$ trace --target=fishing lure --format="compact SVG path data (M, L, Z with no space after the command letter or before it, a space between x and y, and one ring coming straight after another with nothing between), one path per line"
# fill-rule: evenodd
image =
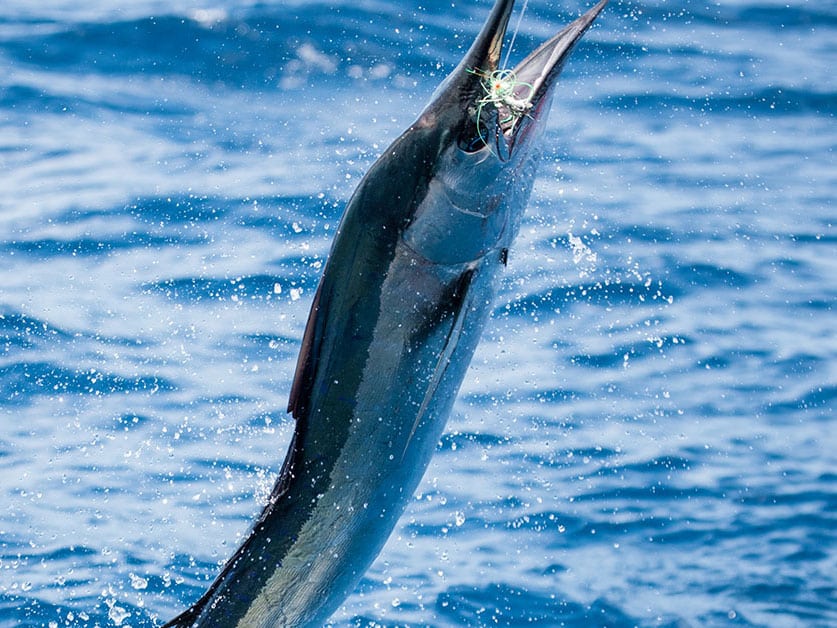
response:
M478 69L466 70L481 77L481 86L485 95L477 101L477 107L475 115L479 138L487 147L489 143L484 134L484 128L481 122L482 113L485 106L492 105L497 109L499 115L498 124L504 132L513 127L519 119L526 115L532 107L532 99L534 88L531 84L517 80L515 72L509 69L501 69L486 73Z

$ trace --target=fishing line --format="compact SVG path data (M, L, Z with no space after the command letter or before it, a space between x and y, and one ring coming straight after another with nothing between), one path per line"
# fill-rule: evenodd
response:
M515 41L517 35L521 25L522 20L526 10L528 4L528 0L524 0L517 22L516 26L511 39L509 46L507 50L505 59L501 67L501 69L505 70L507 66Z

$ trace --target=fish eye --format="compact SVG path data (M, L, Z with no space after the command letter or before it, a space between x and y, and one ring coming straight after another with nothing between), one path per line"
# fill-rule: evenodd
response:
M479 151L487 146L487 138L490 137L488 128L481 120L478 128L475 133L471 132L466 132L460 135L458 146L461 150L467 153L474 153Z
M478 136L468 139L464 137L460 139L459 148L466 153L472 154L478 152L487 146L485 140Z
M495 122L492 118L492 109L487 108L484 104L479 104L472 113L472 116L469 121L465 123L459 134L458 143L459 149L470 154L478 152L488 146L495 133L490 129L494 128Z

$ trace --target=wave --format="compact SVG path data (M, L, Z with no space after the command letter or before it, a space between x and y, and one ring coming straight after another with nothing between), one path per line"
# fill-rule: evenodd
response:
M170 300L197 303L201 302L249 300L258 300L271 301L281 288L284 279L277 276L263 274L237 277L229 279L194 277L164 280L153 284L145 284L144 289L160 293Z
M769 401L762 406L762 410L767 416L796 421L803 415L809 420L818 418L829 422L833 417L833 411L834 403L837 398L837 386L830 384L824 384L808 390L798 396L777 400Z
M82 370L64 367L50 362L28 362L20 361L0 366L0 389L7 391L1 401L6 404L31 404L37 397L46 395L51 396L69 394L86 395L112 395L120 393L141 392L152 394L159 392L170 392L178 389L174 383L162 377L150 375L145 376L141 375L130 376L103 372L93 369Z
M23 350L27 350L53 342L70 340L73 336L70 332L63 330L45 321L16 312L0 313L0 356Z
M600 598L587 605L567 600L565 596L549 591L539 591L529 587L525 588L503 583L492 583L481 587L458 586L449 588L438 597L435 607L437 614L443 619L456 625L479 626L559 625L578 628L593 626L606 626L614 628L633 628L642 622L630 616L617 606Z
M94 605L57 604L31 596L0 593L0 628L43 628L47 626L71 626L79 628L91 628L108 625L122 625L127 619L130 626L137 628L155 628L158 624L155 617L149 615L147 609L122 601L117 602L113 597L96 600Z
M342 75L373 80L390 79L392 50L401 49L400 58L424 65L439 62L434 52L423 46L408 45L395 31L380 28L380 20L389 18L401 22L395 9L382 5L375 21L369 19L371 13L355 7L327 9L302 5L292 11L258 12L233 16L222 11L209 17L196 12L186 15L166 15L122 21L54 24L52 31L45 34L6 37L1 43L6 55L17 64L65 74L138 75L145 77L185 77L198 84L221 85L235 89L269 89L293 86L295 77L306 82L314 76ZM421 27L421 38L429 40L442 34L432 20Z
M706 93L702 93L691 96L674 94L670 92L660 91L611 95L602 99L602 106L625 113L635 113L639 115L648 115L649 111L664 113L682 111L721 115L739 115L780 116L810 114L832 118L837 112L837 92L832 92L776 86L734 95L723 93L714 93L711 89Z
M174 236L157 236L149 234L133 233L128 238L123 235L96 238L86 237L68 239L46 238L40 238L28 240L14 240L4 243L3 247L10 251L21 253L44 259L52 259L66 256L73 257L90 257L107 256L120 251L129 251L133 249L158 249L174 246L191 246L205 243L207 238L186 238Z
M667 284L663 289L658 282L623 280L607 280L591 283L551 287L536 293L523 295L497 307L492 314L496 317L509 316L527 316L534 312L558 311L565 310L584 303L611 307L630 304L635 305L644 302L668 302L669 298L681 295Z

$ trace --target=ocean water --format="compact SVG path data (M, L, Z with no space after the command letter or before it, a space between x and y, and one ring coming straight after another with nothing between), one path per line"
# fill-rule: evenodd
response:
M333 619L333 626L837 626L837 338L835 334L837 147L837 7L821 2L656 0L612 2L565 69L545 139L541 171L486 332L425 480L375 564ZM284 411L308 307L342 208L365 169L411 121L466 49L490 8L490 1L173 1L89 2L6 0L0 10L0 528L0 626L155 626L195 600L246 533L278 473L293 427ZM513 62L588 6L565 0L531 0L516 41Z

